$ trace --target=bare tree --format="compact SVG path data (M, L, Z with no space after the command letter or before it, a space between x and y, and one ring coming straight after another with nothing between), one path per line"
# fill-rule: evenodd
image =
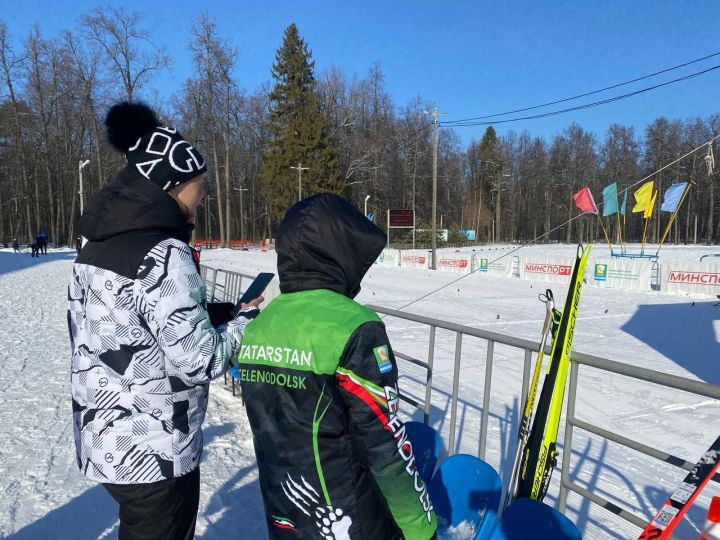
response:
M152 53L145 52L138 46L141 41L151 45L148 32L140 28L140 16L137 12L127 13L121 8L98 8L82 20L86 38L102 50L110 72L114 74L115 82L120 84L128 101L133 101L137 92L147 81L152 73L170 66L170 57L161 49L151 46Z

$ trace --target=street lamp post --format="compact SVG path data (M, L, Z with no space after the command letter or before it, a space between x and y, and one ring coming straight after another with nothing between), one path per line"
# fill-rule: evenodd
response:
M244 220L243 199L243 192L250 190L246 188L240 188L234 187L233 189L240 192L240 236L241 241L245 241L244 232Z
M299 162L297 167L291 166L290 168L298 171L298 201L302 200L302 171L305 170L309 170L309 167L302 167L301 162L300 164Z
M91 160L80 160L78 165L79 179L79 188L80 210L80 215L82 215L84 210L83 182L83 176L82 172L83 168L89 164Z
M364 214L366 218L368 216L368 212L367 207L368 201L371 197L370 195L366 195L365 199L364 200Z

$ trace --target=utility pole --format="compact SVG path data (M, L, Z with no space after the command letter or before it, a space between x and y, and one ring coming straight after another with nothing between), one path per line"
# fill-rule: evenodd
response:
M302 171L305 170L309 170L309 167L302 167L301 162L300 164L299 162L297 167L291 166L290 168L298 171L298 201L302 200Z
M432 111L434 132L433 137L433 159L432 182L432 254L431 261L433 270L437 270L437 225L436 221L437 207L437 172L438 150L438 140L439 116L448 113L439 113L436 106Z
M437 267L437 226L436 222L437 192L437 172L438 150L438 138L439 116L437 107L435 107L432 112L433 118L433 126L434 130L433 135L433 159L432 182L432 242L431 240L432 251L431 268L436 271Z
M246 188L240 187L240 188L234 186L233 190L240 192L240 240L243 241L245 240L244 231L244 219L243 196L243 192L250 191ZM246 177L243 177L243 186L246 181Z
M243 243L245 239L244 232L244 219L243 196L243 192L248 190L245 188L241 188L240 191L240 238Z

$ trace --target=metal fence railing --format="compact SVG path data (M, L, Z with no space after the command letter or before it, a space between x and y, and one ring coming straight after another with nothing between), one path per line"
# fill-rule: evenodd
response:
M383 316L423 325L428 331L427 357L423 359L395 350L395 357L425 370L423 399L402 394L400 398L422 412L425 424L429 423L434 389L434 367L437 346L436 337L438 329L454 333L453 366L450 399L450 415L447 444L448 454L456 453L460 381L462 365L462 351L464 339L470 337L484 340L486 347L483 388L478 450L477 455L482 459L486 458L489 414L492 397L495 354L496 345L517 349L523 352L522 378L520 403L524 403L529 389L532 355L538 352L540 346L538 342L374 305L366 306ZM559 510L565 514L568 493L573 492L630 523L642 528L647 525L647 519L620 507L601 495L591 492L572 480L570 472L574 429L578 428L605 440L618 444L663 462L690 471L694 464L682 458L652 447L641 442L609 431L575 416L579 368L584 366L636 380L720 401L720 386L642 368L579 352L573 352L567 393L564 437L559 490ZM207 285L209 299L219 301L232 301L240 295L244 285L249 285L255 276L201 266L201 274ZM549 344L545 352L550 355Z
M224 270L201 265L200 272L202 278L206 284L206 297L208 301L230 302L235 303L245 289L253 281L255 276L239 272Z
M559 510L565 514L567 506L567 494L571 491L638 527L645 528L648 519L636 515L620 507L601 495L593 493L572 481L570 471L574 428L579 428L599 437L688 471L692 469L694 463L645 444L639 441L611 432L575 416L579 366L588 366L606 372L704 397L720 400L720 386L629 365L579 352L573 352L572 356L566 404L565 425L559 492ZM485 340L487 344L478 451L478 457L485 460L490 405L492 392L494 353L496 344L521 349L524 357L520 404L525 402L529 386L532 354L539 351L540 343L532 341L373 305L368 307L383 315L428 326L429 335L428 356L426 362L395 350L395 356L427 369L425 399L421 402L408 397L404 400L423 411L424 421L428 421L432 397L433 365L435 358L436 330L443 329L455 333L454 365L452 373L452 387L448 444L448 454L456 453L458 403L463 337L473 337ZM550 355L549 344L545 352ZM720 481L720 474L714 480Z

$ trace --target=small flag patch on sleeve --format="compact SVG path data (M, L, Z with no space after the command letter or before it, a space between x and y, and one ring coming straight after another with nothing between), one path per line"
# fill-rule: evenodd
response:
M386 373L392 370L392 364L390 361L388 348L387 344L373 349L374 355L376 359L380 373Z
M279 516L273 516L273 525L278 528L289 530L295 530L295 524L289 519L285 517Z

